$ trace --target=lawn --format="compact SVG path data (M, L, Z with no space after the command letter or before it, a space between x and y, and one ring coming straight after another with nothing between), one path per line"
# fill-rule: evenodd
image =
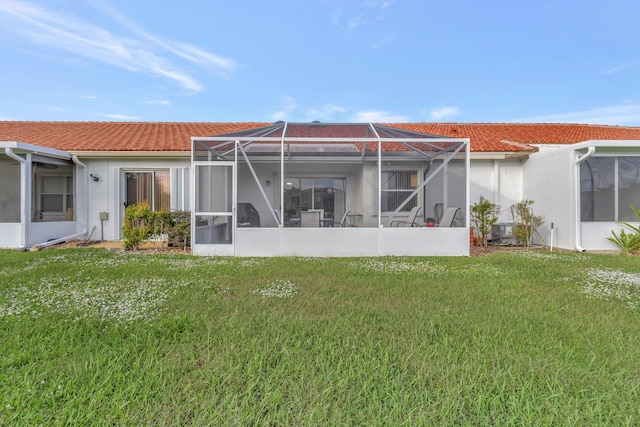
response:
M377 258L321 259L286 258L250 259L213 258L160 254L123 254L91 249L67 249L25 253L0 250L0 425L332 425L640 425L640 264L637 257L533 251L511 252L476 258Z

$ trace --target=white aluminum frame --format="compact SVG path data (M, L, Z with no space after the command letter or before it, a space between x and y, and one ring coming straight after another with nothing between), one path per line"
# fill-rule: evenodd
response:
M368 124L374 136L365 138L327 138L287 137L288 124L284 122L282 136L259 136L258 130L250 135L236 136L192 137L191 169L192 173L191 192L192 224L195 224L196 211L195 170L197 165L214 164L216 160L232 154L227 145L233 142L234 186L234 229L233 250L228 253L222 253L209 245L196 245L192 235L192 252L197 255L278 256L314 256L319 257L342 256L371 256L394 255L427 256L432 255L465 256L469 254L469 215L465 214L465 226L452 228L396 228L385 226L414 195L418 194L435 174L440 171L455 157L463 157L465 161L465 194L467 206L461 207L464 212L468 212L469 196L469 139L428 137L422 138L381 138L372 123ZM290 143L362 144L362 154L358 157L361 162L366 159L366 143L376 143L378 190L382 186L383 143L403 143L414 156L422 154L424 159L440 157L442 162L392 215L382 220L381 191L377 195L377 228L285 228L283 222L283 203L279 209L279 221L254 169L246 148L250 143L279 143L280 183L280 201L284 196L285 155ZM240 154L243 158L259 188L262 196L277 223L278 228L238 228L235 216L237 189L238 158ZM195 160L195 144L206 148L209 144L213 148L207 152L207 160ZM428 144L439 150L436 155L424 153L410 143ZM438 147L438 143L454 144L455 148L451 151ZM214 150L221 147L228 147L223 153Z

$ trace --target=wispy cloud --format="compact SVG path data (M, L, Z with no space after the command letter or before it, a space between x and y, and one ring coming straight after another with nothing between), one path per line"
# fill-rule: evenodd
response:
M47 110L58 113L62 113L67 111L67 109L63 107L59 106L51 105L53 106L49 106L43 107Z
M150 105L166 106L170 106L171 105L171 101L167 100L147 100L143 102Z
M392 123L411 122L410 118L406 116L393 114L386 111L374 110L369 110L367 111L361 111L352 116L352 120L351 121L360 123L363 122L369 123L370 122L374 123L378 122L387 123Z
M334 121L336 114L341 114L345 112L346 108L335 105L329 104L324 106L307 108L305 114L306 114L305 121Z
M616 125L631 125L636 126L640 125L640 103L634 102L586 110L542 116L530 117L514 121L519 122L538 122L561 123L576 123L593 124Z
M372 44L371 48L375 50L391 44L394 40L395 36L391 34L386 34L382 39L377 42Z
M315 121L336 121L336 116L347 112L346 108L333 104L328 104L316 107L307 107L298 105L295 99L291 97L285 97L282 101L283 107L271 114L271 120L298 121L306 122Z
M629 63L625 63L612 68L608 69L603 72L604 75L612 75L616 74L624 69L629 67L630 64Z
M141 117L121 114L102 114L103 117L106 117L114 120L125 121L139 121Z
M295 102L294 98L290 97L284 97L282 101L283 107L278 110L271 115L271 119L275 121L280 121L278 120L286 121L291 120L292 113L296 110L297 106L296 102Z
M381 10L383 10L394 4L395 4L396 0L361 0L359 3L366 6Z
M271 115L271 119L274 121L288 121L289 119L289 115L288 111L284 110L280 110L275 112Z
M363 15L359 15L349 19L347 24L349 29L352 30L358 27L359 26L364 25L366 24L366 20L361 16Z
M226 76L236 68L234 61L219 56L203 50L190 44L168 41L154 35L146 31L134 22L121 13L111 5L103 0L87 0L87 2L119 23L135 34L165 49L169 52L189 61L209 69L214 70Z
M452 106L443 107L436 109L430 110L429 115L430 120L440 121L448 117L460 115L462 111L458 107Z
M395 3L395 0L348 0L344 1L338 1L332 15L332 23L336 26L345 26L352 31L371 22L382 21L386 19L386 15L387 9Z
M107 3L100 0L90 0L93 6L125 27L131 34L124 35L116 34L93 23L84 21L75 16L54 12L26 2L10 0L2 0L0 4L0 13L9 19L0 31L18 34L33 43L72 53L77 56L105 63L131 71L145 73L166 78L175 81L185 89L195 93L205 89L197 79L181 69L175 60L180 58L226 76L235 68L235 63L228 59L222 58L191 45L162 40L158 37L146 32Z

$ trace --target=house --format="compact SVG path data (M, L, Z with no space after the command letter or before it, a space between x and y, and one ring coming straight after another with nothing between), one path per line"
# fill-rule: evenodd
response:
M71 239L119 239L125 205L147 199L153 208L192 210L194 254L342 256L363 255L468 255L469 206L482 195L502 207L500 222L511 223L508 206L524 199L534 200L534 211L545 219L539 236L555 247L573 250L610 250L616 248L606 239L621 221L637 221L628 205L640 203L640 128L571 124L486 124L464 123L352 124L309 123L139 123L93 122L30 122L0 121L0 247L23 248ZM447 227L425 227L440 223L448 208L460 208Z

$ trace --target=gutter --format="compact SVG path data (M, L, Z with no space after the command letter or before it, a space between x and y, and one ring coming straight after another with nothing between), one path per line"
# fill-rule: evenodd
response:
M24 170L26 166L26 159L23 158L15 154L11 148L5 146L5 154L10 158L19 162L21 169L21 191L20 189L21 197L21 238L22 246L18 249L22 250L26 250L27 234L27 230L26 223L27 219L26 198L26 182L24 182L26 178Z
M73 155L81 155L85 158L135 158L139 157L148 158L191 158L191 151L184 151L179 151L69 151Z
M595 153L596 149L594 146L589 146L586 153L583 155L578 157L575 164L574 173L575 177L574 178L575 185L574 192L574 199L575 213L574 217L576 222L575 227L575 241L574 245L576 250L579 252L585 252L586 250L581 245L581 226L580 203L579 187L580 179L580 164L588 159Z
M74 240L82 236L86 236L88 232L89 214L89 207L88 188L85 197L85 215L84 228L81 232L71 235L63 237L43 243L33 245L30 249L35 251L60 243L71 240ZM71 160L78 166L82 167L86 172L88 168L85 164L80 161L76 155L72 155Z

